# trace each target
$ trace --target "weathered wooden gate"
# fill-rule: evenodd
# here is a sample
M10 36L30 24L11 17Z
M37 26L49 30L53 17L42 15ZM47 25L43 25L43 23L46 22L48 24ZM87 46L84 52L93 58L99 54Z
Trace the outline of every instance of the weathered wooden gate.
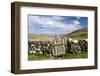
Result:
M52 50L53 56L56 56L54 57L60 56L65 54L65 48L64 44L57 44L59 45L54 45Z
M59 36L55 35L55 40L53 42L53 49L52 50L53 56L57 56L56 57L58 56L65 55L65 41L67 41Z

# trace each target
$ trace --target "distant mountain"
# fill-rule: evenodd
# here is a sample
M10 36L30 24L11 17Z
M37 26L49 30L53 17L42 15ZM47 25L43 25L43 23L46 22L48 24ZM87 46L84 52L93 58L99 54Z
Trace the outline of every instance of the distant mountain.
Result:
M28 40L33 41L49 41L47 40L52 41L54 38L54 36L48 35L39 34L35 34L29 33L28 36Z
M67 34L63 35L63 37L70 38L80 39L81 38L88 38L88 28L82 28L84 29L79 29Z

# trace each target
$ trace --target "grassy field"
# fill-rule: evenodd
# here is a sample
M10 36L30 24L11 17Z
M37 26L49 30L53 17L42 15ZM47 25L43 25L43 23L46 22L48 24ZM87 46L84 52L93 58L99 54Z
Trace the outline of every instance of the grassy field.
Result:
M29 54L28 56L28 60L47 60L49 57L45 55L41 54Z
M67 54L63 56L65 57L58 57L56 58L52 57L54 58L50 58L46 55L44 55L40 54L42 55L38 54L30 54L28 55L28 59L29 61L36 60L48 60L52 59L50 60L54 59L52 60L56 59L54 60L61 59L73 59L86 58L88 57L88 53L85 51L82 52L77 54Z
M83 58L87 58L88 56L88 55L87 51L83 51L83 52L75 54L66 54L64 57L64 59L70 59Z

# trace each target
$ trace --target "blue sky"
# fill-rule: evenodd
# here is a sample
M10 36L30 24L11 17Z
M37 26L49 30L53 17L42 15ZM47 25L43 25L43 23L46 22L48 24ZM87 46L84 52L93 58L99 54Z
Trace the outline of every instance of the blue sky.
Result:
M88 17L84 17L74 16L55 16L49 15L51 16L41 15L29 15L28 18L29 24L28 22L29 29L29 33L38 34L47 34L47 35L51 34L55 35L53 34L66 34L76 30L79 29L83 28L88 26Z

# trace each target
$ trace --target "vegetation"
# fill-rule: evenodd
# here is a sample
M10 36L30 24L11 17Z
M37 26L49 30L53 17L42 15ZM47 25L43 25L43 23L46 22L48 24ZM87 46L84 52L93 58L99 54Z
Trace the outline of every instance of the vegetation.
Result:
M82 51L81 53L71 54L66 54L62 57L54 57L50 58L50 57L44 54L28 54L28 59L29 61L34 60L44 60L57 59L75 59L79 58L77 59L82 58L87 58L88 56L88 51ZM83 38L87 38L88 37L88 33L86 32L88 32L88 28L82 28L84 29L80 29L72 32L68 34L61 35L61 37L66 38L67 38L78 39L76 40ZM41 40L45 41L49 41L47 40L51 41L54 40L54 36L44 35L28 34L30 35L28 36L30 41L38 41L36 40L43 41ZM60 48L62 50L63 50L61 46Z
M56 57L58 58L52 57L54 58L50 58L46 55L40 54L30 54L28 55L28 59L29 61L34 60L44 60L57 59L55 60L60 59L73 59L86 58L88 57L88 55L87 51L83 51L83 52L75 54L67 54L62 57Z
M72 32L63 36L63 37L70 38L77 38L75 39L83 38L87 38L88 34L88 28L82 28L84 29L80 29Z
M47 55L39 54L29 54L28 56L28 60L45 60L49 58Z
M70 59L83 58L87 58L88 56L88 55L87 51L82 51L81 53L73 54L66 54L64 57L64 59Z

